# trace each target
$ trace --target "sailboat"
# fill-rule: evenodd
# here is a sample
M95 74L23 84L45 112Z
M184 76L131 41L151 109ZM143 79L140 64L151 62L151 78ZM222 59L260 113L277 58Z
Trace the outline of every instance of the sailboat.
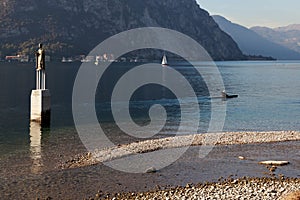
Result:
M162 64L161 62L162 66L169 66L169 64L168 64L166 55L164 53L164 55L162 59Z

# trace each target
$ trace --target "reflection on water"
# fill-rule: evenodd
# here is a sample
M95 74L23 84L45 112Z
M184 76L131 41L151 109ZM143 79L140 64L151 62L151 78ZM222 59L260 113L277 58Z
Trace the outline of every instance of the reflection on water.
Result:
M41 124L36 122L31 122L30 125L30 157L32 161L31 172L35 174L37 174L41 172L43 166L42 155L42 138L43 130Z
M199 133L206 132L211 118L210 114L211 102L219 104L227 103L227 112L224 131L262 131L285 130L300 130L300 78L300 62L286 62L278 61L274 62L216 62L222 75L226 90L230 93L239 94L238 98L229 100L225 102L218 98L210 99L205 86L201 77L194 68L188 65L178 64L172 67L184 75L194 88L198 98L198 102L186 101L186 106L198 103L200 107L200 124ZM56 145L66 146L62 138L73 138L77 137L72 114L72 94L74 82L81 63L71 63L67 64L49 63L48 74L48 87L52 93L51 104L51 136L54 143L49 144L49 150L45 142L45 133L42 133L41 127L30 126L30 142L28 136L30 93L35 84L34 69L30 64L0 63L0 86L1 92L0 105L0 156L19 155L23 152L27 157L29 142L31 155L30 162L35 161L34 166L42 166L41 157L43 158L45 170L48 151L54 151L53 155L63 154L51 146ZM179 103L169 89L152 84L139 88L132 96L130 104L130 114L135 122L142 125L149 122L149 108L155 104L163 105L168 113L166 126L162 133L171 134L177 131L181 118ZM115 125L111 110L110 98L115 85L121 77L136 65L131 63L117 63L110 67L99 81L95 100L98 119L101 125L104 124L108 127L105 131L112 141L124 141L120 129ZM160 78L164 84L168 78L166 71L167 68L163 68ZM190 122L193 123L195 118L199 113L194 111L189 113ZM190 127L186 124L183 134L190 133ZM195 63L196 68L206 68L206 66ZM44 149L41 149L41 142L43 142ZM22 155L22 159L28 158ZM76 145L77 140L73 140ZM179 81L175 84L180 85Z

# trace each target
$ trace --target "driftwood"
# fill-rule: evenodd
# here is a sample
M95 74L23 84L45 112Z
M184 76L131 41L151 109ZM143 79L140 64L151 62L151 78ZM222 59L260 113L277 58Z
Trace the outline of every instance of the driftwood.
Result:
M290 164L288 161L275 161L269 160L271 161L262 161L258 163L260 164L267 165L282 166Z

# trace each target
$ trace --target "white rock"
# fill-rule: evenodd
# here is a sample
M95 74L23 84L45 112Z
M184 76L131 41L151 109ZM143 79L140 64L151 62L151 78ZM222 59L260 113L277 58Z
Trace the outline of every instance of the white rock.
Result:
M157 171L158 170L154 167L152 167L148 169L147 168L146 173L156 173Z
M282 166L290 164L289 161L279 161L271 160L269 161L263 161L259 162L259 164L268 165Z
M241 160L245 160L246 158L242 156L237 157Z

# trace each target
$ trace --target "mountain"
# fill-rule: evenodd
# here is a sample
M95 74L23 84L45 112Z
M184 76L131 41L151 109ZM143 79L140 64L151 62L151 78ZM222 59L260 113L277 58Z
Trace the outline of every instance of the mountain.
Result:
M49 53L58 57L64 55L69 55L86 54L102 41L111 36L120 32L139 27L161 27L173 29L186 34L194 39L202 45L215 60L232 60L243 59L244 56L232 38L222 31L206 11L200 8L195 0L101 0L0 0L0 49L3 58L4 54L20 52L24 54L31 54L36 48L39 42L44 43Z
M269 40L275 43L279 44L297 52L300 53L300 24L295 24L287 26L275 28L273 29L265 27L253 27L250 29L256 32L256 33Z
M295 31L300 31L300 24L293 24L286 26L282 27L274 28L274 30L284 32L293 31L297 30Z
M300 55L299 53L281 45L270 41L255 32L254 31L240 25L233 23L221 16L213 16L214 20L217 22L221 29L230 35L237 43L240 48L244 54L253 55L271 56L273 58L286 60L291 59L300 59Z

